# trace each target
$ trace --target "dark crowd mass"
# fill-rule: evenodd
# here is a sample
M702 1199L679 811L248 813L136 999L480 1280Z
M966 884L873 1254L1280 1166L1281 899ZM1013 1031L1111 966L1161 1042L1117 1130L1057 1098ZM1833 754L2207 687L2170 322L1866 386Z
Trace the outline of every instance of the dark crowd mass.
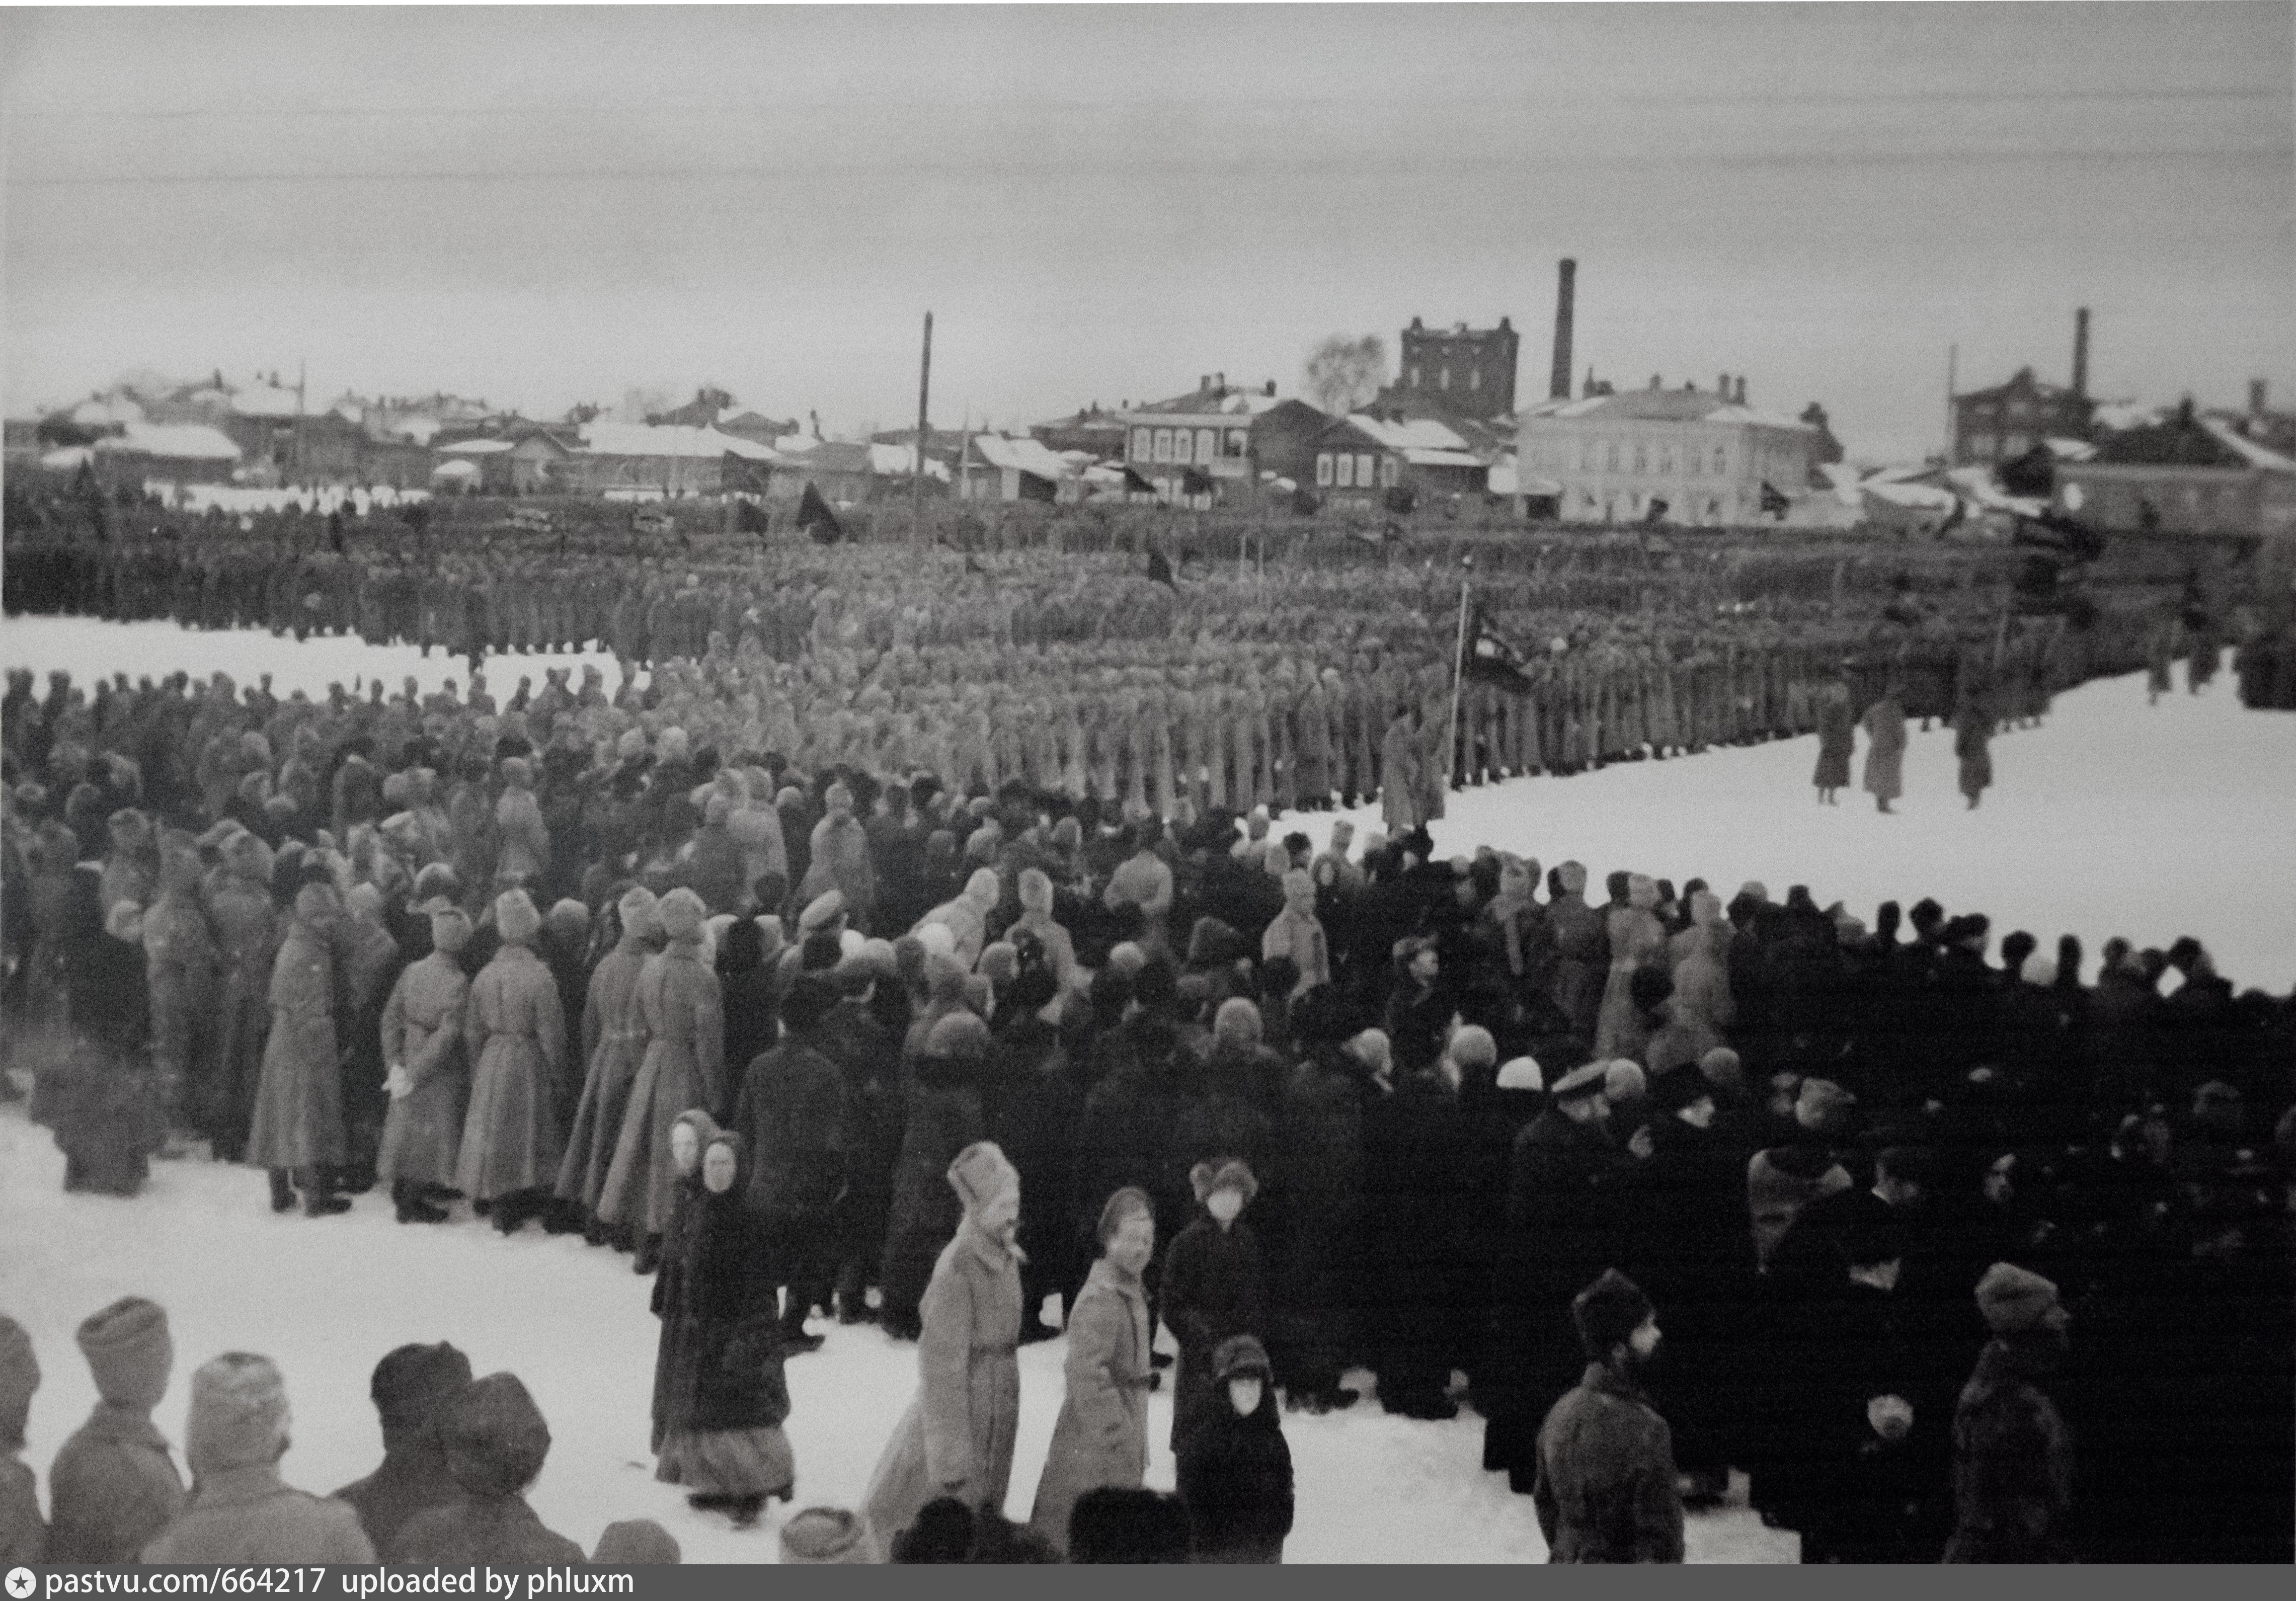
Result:
M1877 695L1761 652L1571 679L1575 701L1480 686L1447 770L1439 666L1355 640L1344 673L1256 636L1227 645L873 643L818 594L786 658L766 649L754 615L711 636L715 593L681 584L700 638L638 682L553 669L499 705L486 685L278 697L264 684L10 679L4 700L6 1036L75 1190L132 1196L159 1154L247 1165L250 1203L325 1222L372 1191L408 1227L542 1227L629 1254L661 1325L652 1408L656 1476L742 1527L796 1492L784 1366L821 1346L816 1318L917 1342L920 1385L858 1508L798 1511L778 1536L788 1561L1280 1561L1295 1508L1283 1416L1374 1405L1409 1419L1480 1418L1481 1466L1526 1497L1557 1562L1682 1561L1685 1513L1747 1492L1809 1562L2290 1561L2291 1228L2296 1196L2296 1005L2219 977L2202 945L2103 943L2092 983L2080 938L1994 928L1979 908L1884 903L1867 922L1806 888L1553 866L1485 848L1444 859L1425 831L1452 779L1651 754L1816 727L1821 798L1848 784L1851 727L1869 736L1865 788L1886 809L1914 687L1903 656ZM194 1375L186 1490L151 1417L173 1360L162 1309L130 1299L79 1329L103 1402L48 1470L49 1515L12 1455L0 1478L0 1559L57 1561L578 1561L524 1504L550 1435L524 1386L442 1345L391 1351L373 1376L386 1457L374 1476L322 1501L284 1488L285 1380L267 1359L233 1352ZM1022 1343L1065 1334L1064 1401L1026 1524L1008 1524ZM2046 711L2047 671L1947 695L1966 793L1993 727ZM0 1327L0 1449L20 1441L38 1363L14 1325ZM1269 816L1378 798L1383 825L1315 848ZM1172 1395L1177 1492L1146 1490L1149 1393ZM598 1561L671 1560L659 1527L611 1529ZM2181 649L2173 617L2143 636L2158 666Z

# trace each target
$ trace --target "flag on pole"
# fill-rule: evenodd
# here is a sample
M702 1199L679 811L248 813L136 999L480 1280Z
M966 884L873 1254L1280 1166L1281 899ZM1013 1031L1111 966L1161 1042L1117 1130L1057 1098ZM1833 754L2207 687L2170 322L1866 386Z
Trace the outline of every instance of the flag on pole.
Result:
M1792 503L1788 497L1766 480L1760 483L1760 509L1762 513L1783 519L1791 510Z
M1464 677L1516 690L1528 690L1532 685L1524 670L1526 660L1494 628L1480 601L1472 606L1460 670Z
M1170 563L1160 551L1151 550L1148 554L1146 574L1149 579L1163 584L1177 590L1177 586Z
M808 482L805 487L797 519L798 529L808 533L817 542L825 546L840 543L844 534L840 522L815 484Z

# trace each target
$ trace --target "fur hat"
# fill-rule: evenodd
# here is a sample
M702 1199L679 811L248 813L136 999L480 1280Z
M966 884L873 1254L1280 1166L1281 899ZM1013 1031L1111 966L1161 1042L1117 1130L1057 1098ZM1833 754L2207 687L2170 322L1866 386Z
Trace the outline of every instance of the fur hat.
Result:
M387 1434L403 1430L419 1431L436 1425L445 1405L472 1382L472 1371L468 1357L448 1342L434 1344L406 1344L391 1351L378 1363L371 1379L370 1394Z
M1241 1334L1222 1341L1213 1352L1212 1368L1215 1383L1225 1383L1234 1377L1257 1376L1264 1380L1272 1379L1272 1364L1261 1342L1250 1334Z
M106 1402L129 1409L148 1412L165 1395L174 1351L164 1310L154 1302L135 1296L119 1300L83 1321L77 1331L77 1342L89 1365L99 1394Z
M34 1351L26 1332L12 1318L0 1314L0 1455L22 1449L31 1396L40 1383L40 1372Z
M1641 1065L1628 1058L1617 1058L1605 1064L1603 1072L1603 1092L1605 1098L1614 1105L1642 1098L1647 1095L1647 1079Z
M1587 870L1582 864L1573 860L1564 862L1557 870L1558 881L1566 893L1578 894L1583 893L1587 883Z
M661 927L670 940L681 941L698 940L707 913L707 906L692 889L680 886L661 896L657 905L657 913Z
M1742 1063L1738 1053L1727 1047L1716 1047L1707 1051L1698 1063L1699 1071L1716 1088L1736 1088L1742 1081Z
M840 891L832 889L817 897L807 905L799 917L800 933L808 934L826 928L846 912L846 901Z
M1128 1217L1136 1214L1147 1216L1152 1224L1154 1218L1154 1205L1146 1192L1135 1186L1124 1186L1110 1195L1101 1211L1095 1229L1095 1238L1103 1248L1112 1240Z
M780 1562L784 1565L833 1565L873 1564L876 1561L874 1544L865 1522L851 1511L816 1506L796 1514L784 1524L779 1535Z
M1018 1186L1021 1177L998 1146L990 1141L978 1141L962 1150L950 1164L946 1175L967 1213L979 1212L999 1195Z
M1974 1290L1978 1309L1990 1332L1997 1335L2021 1334L2041 1326L2060 1307L2058 1288L2051 1280L2007 1262L1996 1262L1986 1270Z
M2058 965L2052 956L2037 950L2027 957L2021 969L2020 977L2023 983L2043 989L2053 987L2058 980Z
M677 1541L660 1524L651 1519L640 1518L612 1523L603 1532L591 1559L593 1565L628 1567L681 1564L683 1552ZM784 1531L783 1560L787 1562L787 1535Z
M974 870L967 881L964 897L983 909L995 906L1002 895L1001 882L994 868L982 867Z
M953 958L955 949L955 939L954 930L944 922L934 920L921 924L914 932L913 937L918 942L929 962L931 957Z
M1024 911L1048 914L1052 911L1054 901L1054 889L1050 879L1040 868L1029 867L1022 870L1018 880L1019 900Z
M1009 942L999 940L987 945L982 951L975 970L995 987L1000 989L1013 982L1019 972L1019 959L1017 948Z
M616 904L624 934L643 938L658 929L658 899L652 891L641 885L634 885L623 893Z
M1264 1035L1264 1021L1258 1006L1243 997L1232 997L1220 1003L1214 1015L1213 1034L1215 1040L1252 1045L1259 1044Z
M987 1055L990 1042L989 1031L981 1018L970 1011L955 1011L938 1020L927 1035L924 1054L937 1057L977 1062Z
M281 1373L267 1358L243 1352L227 1352L201 1366L194 1374L185 1440L185 1456L197 1476L275 1462L287 1448L290 1416Z
M504 944L529 945L540 931L541 918L531 899L522 889L512 889L497 896L493 905L497 932Z
M1794 1113L1797 1123L1816 1132L1838 1129L1857 1104L1857 1097L1833 1081L1820 1077L1803 1080L1795 1104Z
M1583 1349L1591 1359L1604 1360L1614 1346L1624 1342L1653 1314L1654 1308L1639 1286L1612 1268L1573 1297L1571 1313Z
M448 1469L455 1481L474 1498L494 1498L519 1495L540 1475L551 1442L550 1431L525 1386L514 1375L504 1372L489 1375L466 1386L447 1406L441 1427Z
M1469 1024L1461 1028L1453 1036L1447 1048L1447 1054L1452 1062L1463 1069L1493 1067L1497 1060L1496 1045L1489 1030L1479 1025Z
M1258 1194L1258 1182L1249 1165L1240 1158L1225 1158L1216 1163L1210 1161L1196 1162L1188 1175L1198 1204L1204 1204L1215 1192L1225 1188L1238 1191L1248 1207Z
M457 955L467 946L472 932L471 919L460 907L447 905L430 913L430 927L433 950L450 956Z
M1495 1088L1501 1090L1538 1092L1544 1088L1543 1070L1535 1058L1526 1054L1511 1059L1498 1068Z

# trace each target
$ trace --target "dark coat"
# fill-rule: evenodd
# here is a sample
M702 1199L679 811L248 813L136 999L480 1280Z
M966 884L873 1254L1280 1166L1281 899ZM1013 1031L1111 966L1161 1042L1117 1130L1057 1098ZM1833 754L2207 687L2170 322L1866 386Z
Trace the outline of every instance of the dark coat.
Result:
M791 1409L783 1371L784 1357L770 1270L762 1264L757 1220L735 1191L721 1195L698 1193L692 1205L693 1223L682 1240L686 1262L664 1315L679 1318L686 1395L671 1399L672 1428L707 1433L779 1427Z
M185 1502L185 1487L164 1440L144 1414L103 1401L58 1452L48 1475L52 1521L45 1560L53 1564L111 1564L134 1562L145 1544L179 1515Z
M2067 1560L2062 1526L2070 1501L2073 1471L2072 1441L2054 1403L2036 1381L2046 1369L2024 1351L1998 1340L1988 1343L1958 1400L1952 1429L1955 1526L1943 1556L1947 1563L2051 1563Z
M1160 1313L1180 1345L1175 1377L1173 1443L1175 1450L1220 1408L1212 1373L1212 1355L1222 1342L1242 1334L1266 1339L1261 1258L1256 1236L1239 1216L1225 1232L1208 1212L1201 1212L1168 1246L1160 1284Z
M1176 1232L1179 1219L1187 1215L1193 1198L1179 1174L1177 1186L1166 1154L1181 1104L1181 1045L1169 1027L1141 1013L1112 1032L1109 1056L1117 1065L1086 1096L1079 1135L1077 1184L1072 1195L1072 1218L1080 1237L1090 1238L1109 1195L1129 1185L1144 1189L1154 1202L1160 1237Z
M578 1544L546 1529L521 1497L467 1497L417 1515L404 1526L394 1548L381 1553L381 1560L390 1565L466 1567L480 1564L504 1567L586 1565L587 1556Z
M351 1505L374 1550L381 1551L390 1546L406 1523L421 1513L458 1499L462 1492L447 1470L443 1447L433 1429L423 1437L393 1449L387 1446L384 1460L371 1475L335 1491L334 1497Z
M914 1318L941 1250L955 1235L962 1209L946 1175L957 1153L985 1136L980 1098L973 1065L961 1061L923 1056L918 1061L895 1170L881 1273L882 1309L888 1325L898 1329Z
M1177 1447L1177 1490L1189 1507L1195 1562L1206 1564L1278 1564L1294 1518L1294 1477L1291 1454L1282 1429L1274 1390L1264 1389L1259 1407L1250 1416L1238 1416L1224 1397Z
M844 1158L849 1141L845 1084L836 1064L818 1049L816 1039L793 1036L750 1061L738 1094L731 1128L742 1136L750 1163L747 1203L755 1216L772 1224L826 1218L844 1186Z
M1534 1501L1552 1564L1679 1564L1685 1560L1684 1518L1668 1425L1634 1382L1599 1364L1587 1365L1578 1385L1556 1403L1538 1433Z
M1393 1406L1439 1397L1454 1367L1466 1364L1473 1332L1461 1326L1461 1310L1477 1299L1472 1277L1477 1256L1466 1214L1470 1166L1465 1125L1457 1096L1439 1076L1423 1071L1366 1106L1364 1117L1364 1262L1357 1301L1365 1312L1365 1332L1383 1400Z
M676 1179L669 1220L662 1236L660 1262L650 1296L650 1308L660 1321L652 1406L652 1449L658 1455L669 1432L689 1429L693 1365L692 1332L684 1310L692 1299L685 1282L693 1264L693 1241L701 1216L702 1192L698 1176L682 1176Z

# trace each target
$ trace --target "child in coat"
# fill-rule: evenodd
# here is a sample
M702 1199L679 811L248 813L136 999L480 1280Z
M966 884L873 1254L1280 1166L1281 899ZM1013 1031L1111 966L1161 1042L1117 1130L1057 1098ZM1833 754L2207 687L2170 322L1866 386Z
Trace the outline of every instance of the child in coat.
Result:
M1245 1334L1222 1342L1214 1355L1211 1367L1217 1386L1215 1411L1184 1438L1177 1453L1177 1489L1191 1511L1196 1563L1278 1564L1294 1517L1293 1470L1288 1445L1283 1434L1267 1355L1259 1340Z
M1200 1208L1197 1217L1175 1238L1168 1252L1162 1277L1160 1315L1179 1342L1171 1443L1175 1451L1195 1427L1214 1415L1218 1406L1212 1368L1214 1353L1223 1342L1238 1335L1264 1336L1261 1259L1254 1233L1239 1217L1257 1195L1257 1180L1247 1164L1236 1159L1198 1162L1189 1175Z

